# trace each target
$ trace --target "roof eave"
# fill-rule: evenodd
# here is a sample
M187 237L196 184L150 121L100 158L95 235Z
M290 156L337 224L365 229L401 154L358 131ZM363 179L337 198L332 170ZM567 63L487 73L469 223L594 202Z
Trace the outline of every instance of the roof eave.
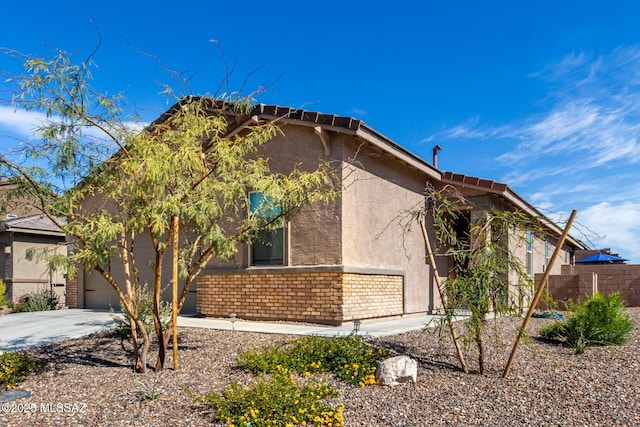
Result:
M502 197L518 209L531 216L539 219L543 226L550 230L559 237L563 234L563 230L555 223L545 216L505 184L495 183L500 185L493 187L484 186L447 178L443 175L442 183L454 185L498 195ZM568 234L566 242L577 249L587 249L586 245L582 242Z

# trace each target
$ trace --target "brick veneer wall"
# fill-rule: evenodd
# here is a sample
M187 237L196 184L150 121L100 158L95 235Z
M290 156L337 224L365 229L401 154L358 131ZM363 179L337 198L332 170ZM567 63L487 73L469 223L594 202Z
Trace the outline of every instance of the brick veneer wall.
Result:
M343 311L343 321L348 321L358 319L365 319L375 317L385 317L403 314L403 276L379 275L366 275L345 273L342 277L344 302Z
M76 277L72 278L67 278L66 283L65 291L66 295L65 294L66 299L65 303L66 307L71 308L78 308L78 282Z
M197 279L197 310L201 315L215 317L227 317L233 312L240 318L256 320L287 320L331 324L339 324L352 320L399 315L403 314L403 276L333 272L303 271L291 272L270 270L266 272L202 274Z

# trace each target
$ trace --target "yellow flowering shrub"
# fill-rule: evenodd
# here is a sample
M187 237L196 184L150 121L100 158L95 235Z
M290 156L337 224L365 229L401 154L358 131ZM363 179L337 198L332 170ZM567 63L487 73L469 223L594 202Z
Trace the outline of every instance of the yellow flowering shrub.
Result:
M387 356L388 352L382 349L375 349L360 336L355 334L330 338L313 336L294 340L285 345L279 345L268 347L260 351L252 350L240 352L239 357L239 365L249 371L256 373L271 373L276 371L278 366L284 366L306 377L315 372L334 372L338 377L355 385L361 386L375 384L375 372L378 361Z
M330 385L310 379L301 384L297 383L291 372L280 366L275 373L269 376L263 376L253 385L244 387L236 383L233 384L221 394L211 393L199 396L195 400L216 408L216 419L225 422L227 426L241 427L294 426L301 425L339 427L344 426L343 413L343 406L333 407L323 400L340 396Z

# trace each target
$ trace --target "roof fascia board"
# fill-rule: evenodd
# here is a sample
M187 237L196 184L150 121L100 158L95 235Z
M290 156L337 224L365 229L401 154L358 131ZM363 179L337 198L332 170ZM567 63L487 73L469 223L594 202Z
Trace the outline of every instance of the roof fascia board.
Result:
M498 195L504 198L518 209L535 218L539 218L541 223L555 234L561 236L563 231L559 226L542 214L534 207L508 187L504 191L500 191L485 187L461 182L454 179L448 179L443 177L442 182L451 185L483 191L484 192ZM581 249L586 249L585 245L581 242L569 235L566 240L572 245Z
M349 134L353 135L356 133L354 131L345 127L335 125L321 124L314 122L310 121L306 121L298 119L279 116L275 116L266 114L260 114L259 118L278 124L280 123L296 125L313 128L320 127L325 130L341 133Z
M358 137L391 154L398 159L426 174L431 178L438 180L442 180L442 176L441 172L433 167L417 156L385 137L372 130L366 126L361 126L355 133Z
M43 235L61 237L65 237L65 233L61 232L49 231L32 229L26 228L13 227L9 227L4 229L5 232L17 233L30 234Z
M261 114L260 118L271 121L275 123L282 123L314 128L320 127L326 130L356 136L377 147L426 174L431 178L438 180L442 179L441 172L436 169L417 156L406 150L389 139L374 131L370 128L362 124L355 130L340 126L330 125L290 118L265 114Z

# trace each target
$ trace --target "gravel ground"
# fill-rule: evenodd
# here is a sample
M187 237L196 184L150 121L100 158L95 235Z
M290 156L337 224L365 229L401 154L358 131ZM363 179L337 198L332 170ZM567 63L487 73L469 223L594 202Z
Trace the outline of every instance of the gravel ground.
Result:
M362 388L354 387L333 378L328 379L341 393L346 426L640 426L640 331L636 328L629 343L620 347L589 348L584 355L574 355L572 349L536 340L538 329L551 321L533 318L528 327L529 339L520 346L509 377L502 380L501 375L521 319L504 318L495 321L495 330L500 338L488 340L489 354L487 375L465 374L458 369L453 346L448 339L441 339L431 330L417 331L374 340L374 344L388 348L399 354L408 354L419 361L418 382L394 387L370 386ZM234 380L248 384L253 378L236 367L236 351L253 344L261 346L293 338L285 335L272 335L184 328L180 332L180 371L168 369L157 375L142 376L131 372L130 346L110 331L31 350L29 354L45 364L40 372L19 385L20 389L32 391L30 397L12 402L12 407L0 413L0 425L17 426L193 426L215 425L209 409L193 403L184 390L189 389L199 393L222 390ZM141 399L142 391L154 388L161 394L155 401ZM636 325L640 325L640 307L628 310ZM475 369L477 363L473 354L468 354L468 362Z

